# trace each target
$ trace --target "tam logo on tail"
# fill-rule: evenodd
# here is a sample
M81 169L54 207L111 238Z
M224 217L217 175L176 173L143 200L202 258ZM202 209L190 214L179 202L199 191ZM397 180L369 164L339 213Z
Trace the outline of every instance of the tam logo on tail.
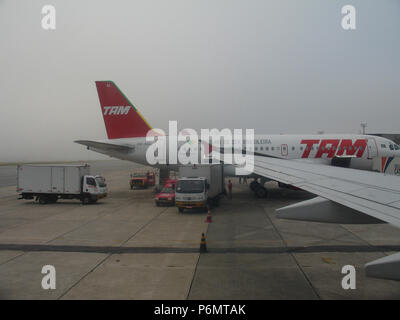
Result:
M106 115L125 115L129 113L129 110L132 108L129 106L106 106L103 108L104 110L103 114Z
M150 126L124 94L121 91L113 81L96 81L96 85L104 120L108 138L111 139L145 137L148 131L152 129Z

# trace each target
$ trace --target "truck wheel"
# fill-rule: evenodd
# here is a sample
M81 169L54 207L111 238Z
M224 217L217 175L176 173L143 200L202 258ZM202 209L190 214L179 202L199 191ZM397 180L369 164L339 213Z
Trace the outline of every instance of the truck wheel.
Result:
M40 196L39 199L39 203L43 205L46 204L47 204L47 197L43 196Z
M263 187L259 187L256 191L256 193L255 191L257 197L259 198L263 198L267 196L267 190Z
M183 213L184 212L184 208L180 208L179 206L178 211L179 209L179 213Z
M85 205L89 204L90 202L90 198L86 196L84 196L82 200L82 204Z

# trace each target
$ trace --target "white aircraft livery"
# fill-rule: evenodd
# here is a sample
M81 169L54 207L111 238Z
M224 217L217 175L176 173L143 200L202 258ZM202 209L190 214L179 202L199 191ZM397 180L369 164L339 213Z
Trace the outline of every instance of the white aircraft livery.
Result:
M283 134L279 135L254 135L254 155L286 159L297 159L308 162L361 169L371 170L373 165L372 158L379 156L390 157L400 156L400 147L388 139L376 136L351 134L322 134L308 135ZM104 140L79 140L74 142L87 146L88 149L117 158L145 165L149 165L146 159L146 151L151 143L146 141L146 134L152 129L148 122L144 119L137 109L121 91L113 81L97 81L96 85L106 129L108 138ZM224 170L225 176L235 176L234 166L226 164ZM174 164L170 163L164 165L159 164L154 166L164 169L174 169Z
M267 194L262 182L273 180L284 186L289 186L316 194L315 198L281 208L277 210L277 218L334 223L350 223L365 224L386 222L400 228L400 177L367 170L372 170L373 158L382 157L382 173L393 158L400 156L400 147L386 138L368 135L336 134L320 135L258 135L254 137L254 155L252 159L255 179L249 186L260 196ZM146 151L150 144L145 137L151 128L135 108L112 81L100 81L96 83L108 138L109 139L96 141L80 140L75 142L85 145L91 150L122 159L147 165ZM367 276L389 279L400 280L400 252L365 264ZM233 175L236 165L224 165L225 175ZM158 168L169 167L168 163Z

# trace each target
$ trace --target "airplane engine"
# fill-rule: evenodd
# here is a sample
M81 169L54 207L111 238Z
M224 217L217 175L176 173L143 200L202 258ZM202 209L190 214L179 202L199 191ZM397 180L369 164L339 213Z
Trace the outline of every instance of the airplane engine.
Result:
M400 280L400 252L392 255L381 258L368 263L365 266L366 275L369 277L394 280Z
M385 223L380 220L334 202L321 197L318 197L311 199L281 208L276 210L276 214L277 218L285 219L328 223L351 224L370 224Z

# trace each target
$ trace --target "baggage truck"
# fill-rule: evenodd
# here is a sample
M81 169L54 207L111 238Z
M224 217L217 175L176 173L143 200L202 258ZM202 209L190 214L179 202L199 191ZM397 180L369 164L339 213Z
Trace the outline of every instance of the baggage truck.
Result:
M130 189L137 188L143 188L143 189L154 186L155 184L155 176L154 172L149 172L145 173L139 173L131 174L130 185Z
M195 165L179 166L179 177L176 185L175 204L178 208L179 212L183 212L184 209L201 208L206 211L209 206L217 206L221 197L225 192L223 168L223 165L219 164L207 164L203 165Z
M100 176L92 176L90 173L90 165L17 165L17 192L22 196L18 199L35 199L41 204L54 203L59 199L79 199L83 204L94 203L98 200L107 196L107 189L104 178Z

